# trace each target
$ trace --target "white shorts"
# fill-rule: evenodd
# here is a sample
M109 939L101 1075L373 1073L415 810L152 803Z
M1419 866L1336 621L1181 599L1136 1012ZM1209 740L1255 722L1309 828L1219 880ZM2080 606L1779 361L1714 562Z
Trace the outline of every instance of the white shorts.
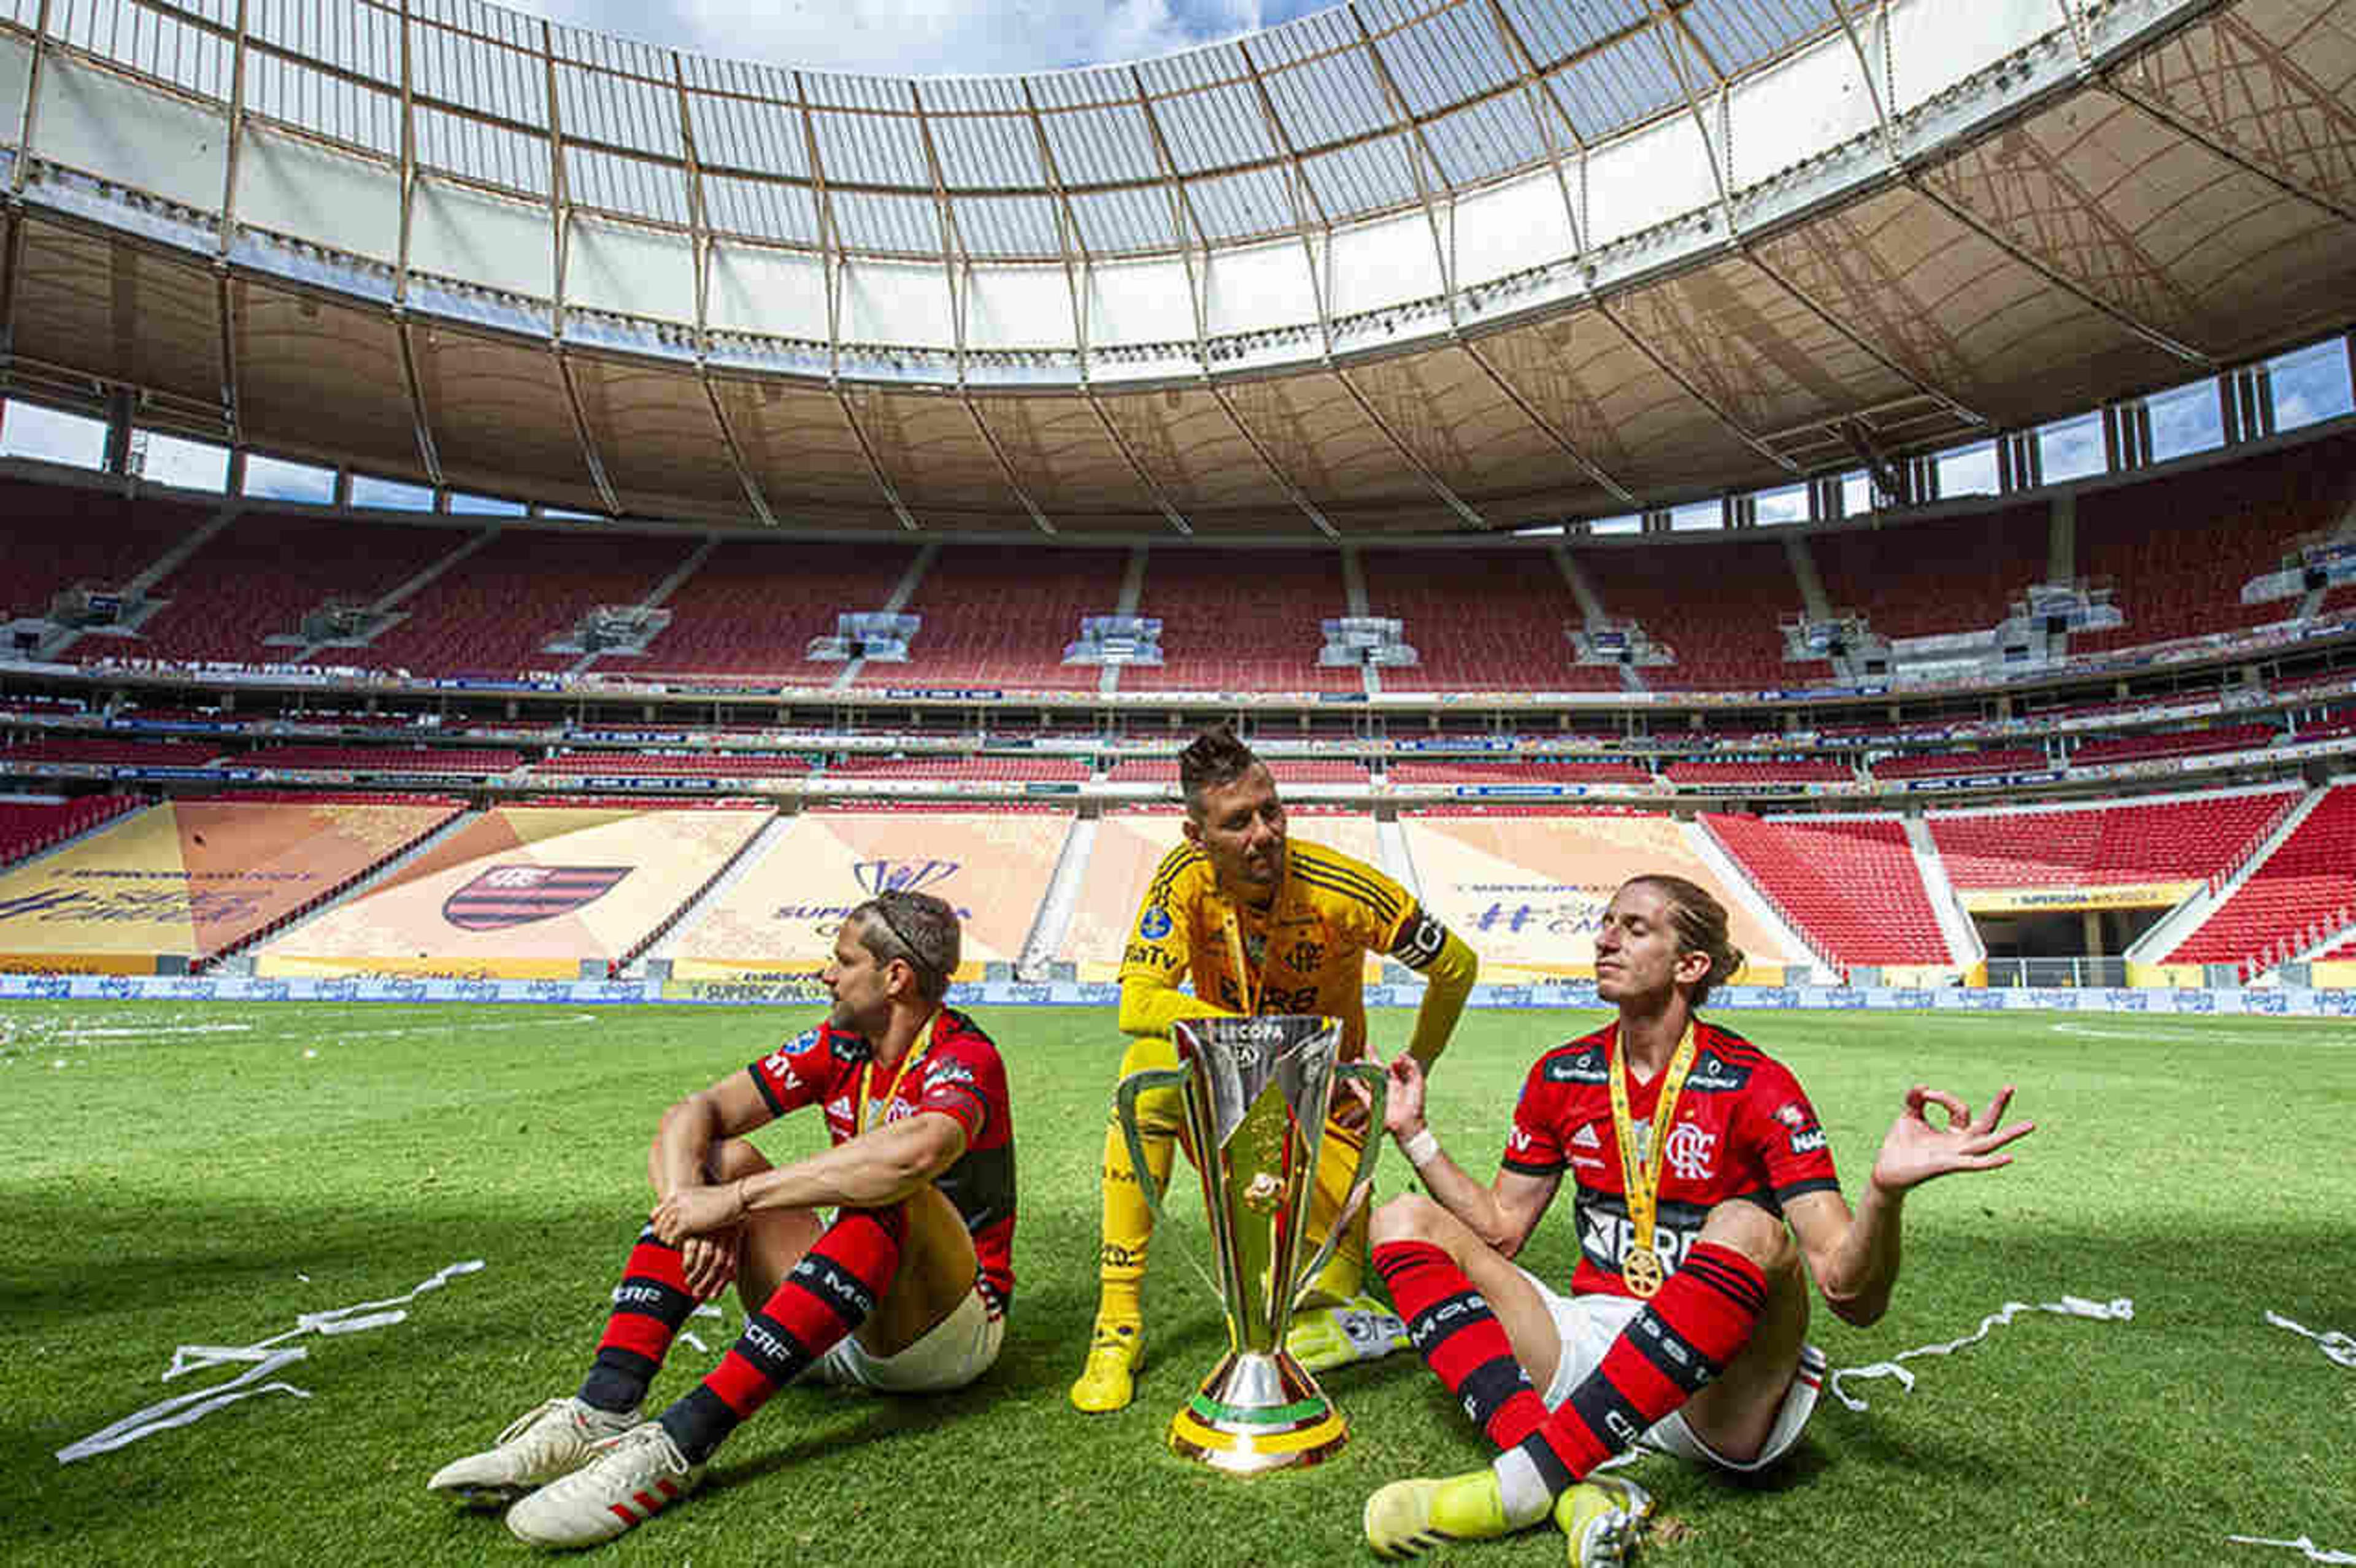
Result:
M1554 1379L1541 1395L1549 1411L1559 1406L1601 1363L1611 1345L1645 1304L1638 1299L1605 1294L1562 1296L1525 1269L1522 1275L1541 1294L1557 1328L1562 1349ZM1721 1456L1692 1432L1681 1411L1675 1411L1647 1429L1639 1444L1694 1463L1744 1473L1762 1471L1783 1456L1795 1444L1817 1403L1826 1364L1823 1352L1812 1344L1803 1346L1797 1372L1758 1456L1743 1462Z
M1004 1317L991 1309L978 1284L942 1321L896 1355L875 1357L860 1343L856 1334L847 1335L811 1366L804 1377L809 1381L894 1393L942 1392L963 1388L989 1370L999 1356L1004 1332Z

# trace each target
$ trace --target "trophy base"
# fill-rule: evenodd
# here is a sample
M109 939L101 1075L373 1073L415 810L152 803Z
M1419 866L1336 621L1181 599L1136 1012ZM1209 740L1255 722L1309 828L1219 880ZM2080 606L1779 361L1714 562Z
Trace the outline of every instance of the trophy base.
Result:
M1230 1474L1253 1475L1316 1465L1338 1452L1347 1442L1347 1424L1306 1371L1280 1349L1273 1352L1230 1352L1207 1378L1191 1402L1172 1419L1168 1445L1180 1456Z

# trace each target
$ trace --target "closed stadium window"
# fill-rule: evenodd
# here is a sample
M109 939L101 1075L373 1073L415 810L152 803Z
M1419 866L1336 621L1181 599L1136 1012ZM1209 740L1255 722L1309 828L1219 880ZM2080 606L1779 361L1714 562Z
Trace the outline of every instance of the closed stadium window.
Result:
M1588 531L1592 535L1636 534L1642 532L1642 517L1634 513L1591 520L1588 526Z
M453 491L449 496L449 510L452 514L516 517L527 515L527 507L522 503L492 496Z
M2103 473L2106 466L2101 414L2093 412L2043 426L2036 433L2040 472L2043 484L2058 484Z
M1994 441L1987 441L1936 454L1937 494L1943 498L1976 494L1995 495L1998 491L1997 463Z
M1714 498L1707 501L1695 502L1674 507L1670 511L1670 531L1694 531L1716 529L1724 527L1724 506L1720 499Z
M1856 470L1841 476L1842 516L1848 517L1867 515L1877 509L1877 499L1869 475L1865 470Z
M358 508L404 511L432 511L434 505L434 494L430 486L355 473L352 477L349 505Z
M246 459L242 493L249 496L324 505L334 502L337 475L332 469L250 453Z
M2216 379L2209 378L2148 396L2145 400L2151 425L2151 460L2156 463L2219 447L2223 442L2222 418Z
M1753 497L1756 506L1755 521L1760 527L1804 522L1809 520L1808 487L1803 484L1759 493Z
M151 483L185 489L220 492L226 488L230 454L225 447L145 430L134 430L131 439L128 470Z
M2356 400L2352 400L2349 350L2344 339L2335 337L2276 357L2267 362L2276 431L2288 431L2356 411Z
M102 468L105 457L106 424L102 421L9 399L0 408L0 456L21 457L91 469Z

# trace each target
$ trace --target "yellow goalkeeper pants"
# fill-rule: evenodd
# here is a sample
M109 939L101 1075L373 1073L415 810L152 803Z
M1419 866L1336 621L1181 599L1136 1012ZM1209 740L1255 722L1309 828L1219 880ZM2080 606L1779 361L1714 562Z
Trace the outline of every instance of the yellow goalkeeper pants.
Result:
M1103 1158L1099 1322L1141 1322L1141 1288L1155 1212L1131 1164L1116 1103L1108 1119ZM1342 1128L1329 1118L1322 1146L1305 1244L1311 1253L1322 1246L1345 1198L1364 1142L1364 1132ZM1176 1087L1161 1087L1141 1093L1135 1105L1141 1141L1156 1194L1166 1189L1173 1163L1173 1149L1183 1144L1183 1093ZM1304 1299L1309 1306L1336 1306L1362 1293L1367 1266L1370 1205L1361 1209L1335 1253L1320 1272ZM1175 1046L1167 1037L1138 1037L1131 1040L1119 1069L1123 1079L1138 1071L1178 1066Z

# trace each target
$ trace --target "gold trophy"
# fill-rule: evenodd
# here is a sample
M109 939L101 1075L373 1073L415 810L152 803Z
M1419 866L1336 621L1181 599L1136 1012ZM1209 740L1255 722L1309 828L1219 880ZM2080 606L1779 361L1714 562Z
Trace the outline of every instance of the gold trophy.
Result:
M1371 1128L1381 1128L1387 1078L1379 1063L1339 1063L1340 1020L1323 1017L1273 1016L1181 1020L1172 1029L1181 1066L1132 1073L1118 1086L1118 1113L1135 1171L1148 1171L1134 1107L1139 1093L1165 1085L1180 1087L1187 1136L1204 1187L1230 1348L1170 1425L1169 1445L1179 1456L1236 1475L1319 1464L1345 1445L1348 1426L1312 1378L1283 1348L1301 1288L1323 1266L1368 1195L1379 1136L1368 1136L1330 1232L1305 1267L1295 1269L1308 1226L1331 1094L1338 1079L1357 1079L1372 1091ZM1142 1185L1159 1214L1161 1200L1149 1179Z

